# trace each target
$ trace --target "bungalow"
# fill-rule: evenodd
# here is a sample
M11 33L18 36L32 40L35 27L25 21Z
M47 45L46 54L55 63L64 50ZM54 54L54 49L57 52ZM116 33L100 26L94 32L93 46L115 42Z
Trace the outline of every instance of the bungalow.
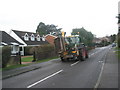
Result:
M20 52L21 50L21 55L24 55L24 47L29 46L37 46L47 44L49 43L46 41L44 36L41 36L37 33L23 31L13 30L12 29L9 33L9 34L21 43L22 43L24 44L19 47L21 47Z
M14 55L18 53L19 51L19 45L23 45L23 44L19 42L12 37L4 31L0 31L0 35L1 39L0 46L3 46L1 47L9 45L11 46L11 51L12 55Z

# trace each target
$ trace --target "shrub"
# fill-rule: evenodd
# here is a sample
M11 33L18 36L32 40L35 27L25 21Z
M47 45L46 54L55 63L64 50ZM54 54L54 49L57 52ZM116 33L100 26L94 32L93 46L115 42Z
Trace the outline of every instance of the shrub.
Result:
M28 47L24 47L24 50L25 56L28 55L32 55L33 53L29 50L32 50L30 49L34 47L31 46L26 46Z
M2 68L2 47L0 47L0 68Z
M31 50L32 53L35 52L36 59L39 60L48 58L52 57L57 56L55 52L54 46L53 46L49 44L45 45L38 46L31 48Z
M3 46L5 47L2 47L2 68L6 67L10 59L11 55L11 47L7 46Z
M118 43L118 47L120 48L120 34L118 34L118 41L117 39Z

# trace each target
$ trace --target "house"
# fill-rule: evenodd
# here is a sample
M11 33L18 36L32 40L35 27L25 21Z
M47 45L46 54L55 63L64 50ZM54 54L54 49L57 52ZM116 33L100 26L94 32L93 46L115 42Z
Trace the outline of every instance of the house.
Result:
M102 40L109 42L110 42L110 38L108 37L102 37L101 40L104 41Z
M49 34L45 36L45 38L48 42L49 44L54 45L55 45L54 40L58 37L50 34Z
M43 36L45 35L41 36L37 33L23 31L13 30L12 29L9 33L9 34L21 43L22 43L24 44L19 47L21 47L20 52L21 50L21 55L24 55L24 47L29 46L37 46L47 44L49 43L45 40L45 36Z
M4 31L0 31L0 36L1 40L0 45L1 47L9 45L11 46L11 51L12 55L14 55L18 53L19 51L19 45L23 45L23 44L19 42L12 37Z
M93 43L99 43L97 44L101 43L101 39L99 38L94 38L93 41Z

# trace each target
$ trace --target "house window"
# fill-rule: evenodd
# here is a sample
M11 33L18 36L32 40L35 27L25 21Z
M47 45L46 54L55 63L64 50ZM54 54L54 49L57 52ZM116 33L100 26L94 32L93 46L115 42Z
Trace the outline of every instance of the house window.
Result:
M37 35L37 41L40 41L40 37L41 36Z
M42 41L45 41L45 39L46 38L42 37Z
M24 35L24 40L27 41L29 40L29 37L27 33Z
M31 37L31 41L35 41L35 37L32 33Z
M15 54L19 52L19 46L17 45L12 45L12 52L11 50L12 54Z

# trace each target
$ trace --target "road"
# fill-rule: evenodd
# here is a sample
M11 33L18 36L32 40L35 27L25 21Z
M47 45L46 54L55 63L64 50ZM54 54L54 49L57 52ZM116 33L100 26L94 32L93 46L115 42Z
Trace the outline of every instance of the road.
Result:
M107 56L111 50L112 51L114 50L110 48L112 47L110 46L106 46L108 47L97 48L89 52L89 58L84 61L77 61L61 62L60 59L46 62L39 64L42 65L42 68L32 71L16 76L6 79L3 80L3 88L96 88L101 87L100 85L103 72L105 63L106 63L106 56L108 59L111 57L107 57ZM118 86L118 81L115 81L113 86L111 85L112 88L117 88Z

